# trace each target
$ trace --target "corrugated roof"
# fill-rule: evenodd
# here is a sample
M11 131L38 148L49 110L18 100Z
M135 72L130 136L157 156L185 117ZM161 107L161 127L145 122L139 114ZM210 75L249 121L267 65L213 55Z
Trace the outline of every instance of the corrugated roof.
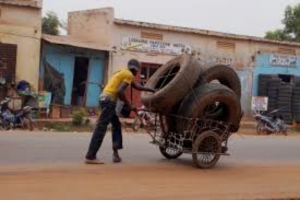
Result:
M182 27L178 26L165 25L161 24L143 22L135 21L120 19L114 19L114 23L118 24L119 25L126 25L139 27L155 29L167 31L172 31L176 32L189 33L202 35L218 37L223 38L243 40L248 41L252 41L264 43L276 44L283 45L287 45L296 47L300 47L300 43L293 42L289 42L273 40L257 37L252 36L248 36L233 34L219 32L200 29Z
M22 6L36 8L42 8L42 0L0 0L0 4L6 4L11 5Z
M50 43L54 44L65 45L70 46L83 48L95 50L104 51L110 51L110 49L109 48L102 45L100 45L94 42L88 41L84 39L78 38L71 36L56 36L44 34L42 35L42 39Z

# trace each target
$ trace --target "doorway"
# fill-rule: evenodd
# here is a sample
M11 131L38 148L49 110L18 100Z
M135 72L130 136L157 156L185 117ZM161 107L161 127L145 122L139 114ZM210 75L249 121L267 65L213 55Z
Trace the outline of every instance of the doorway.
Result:
M75 57L74 76L73 81L72 100L72 105L76 106L80 106L85 105L85 100L86 102L85 96L88 77L89 65L89 59L84 57Z
M161 65L161 64L146 63L142 63L141 65L140 82L141 85L145 85L146 83L150 78L158 69Z
M293 76L289 75L279 74L278 77L283 81L281 82L287 83L291 83L292 77Z
M10 82L15 81L16 68L17 54L17 45L11 44L5 44L0 42L0 77L5 79L7 83L12 83ZM0 86L0 100L1 100L5 98L7 94L6 87Z

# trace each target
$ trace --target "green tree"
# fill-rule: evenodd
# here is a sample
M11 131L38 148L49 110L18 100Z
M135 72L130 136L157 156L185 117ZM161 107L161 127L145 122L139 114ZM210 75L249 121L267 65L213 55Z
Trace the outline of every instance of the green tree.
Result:
M276 29L275 31L270 31L266 32L265 37L265 38L275 40L289 41L293 41L293 37L290 35L284 30L280 29Z
M55 35L59 35L60 33L59 29L62 25L56 13L55 13L51 11L46 13L46 17L45 15L42 19L42 32L45 34Z
M284 18L282 21L284 28L282 29L278 29L274 31L270 31L266 32L265 38L270 39L286 41L289 41L300 42L300 4L293 6L287 6L285 10Z

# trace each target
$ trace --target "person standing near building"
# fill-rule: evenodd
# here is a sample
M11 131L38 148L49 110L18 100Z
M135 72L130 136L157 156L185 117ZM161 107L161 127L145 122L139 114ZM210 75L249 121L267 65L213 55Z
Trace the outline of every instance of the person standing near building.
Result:
M108 124L111 123L112 125L112 133L113 155L113 162L122 162L121 158L119 155L118 150L123 149L122 133L121 124L117 115L116 110L116 105L118 99L122 100L126 106L130 107L132 110L136 110L135 106L131 104L125 95L125 89L130 85L135 89L141 91L151 92L155 93L155 90L141 86L142 85L133 82L134 75L135 77L139 71L140 65L139 61L135 59L132 59L128 62L127 69L123 69L116 72L112 75L100 96L100 106L101 112L95 129L89 145L88 151L85 157L85 164L104 164L103 162L97 159L96 155L99 150L101 146L106 133Z

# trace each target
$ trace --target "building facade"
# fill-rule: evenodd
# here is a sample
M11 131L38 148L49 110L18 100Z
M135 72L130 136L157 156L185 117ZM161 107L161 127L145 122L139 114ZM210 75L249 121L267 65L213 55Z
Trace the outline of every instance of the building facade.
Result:
M114 72L126 66L127 61L132 58L140 60L142 64L142 69L136 81L145 83L149 78L160 66L184 51L193 54L203 65L210 66L221 64L227 65L235 69L239 76L242 84L242 105L246 115L251 113L251 96L256 95L258 90L257 79L260 74L300 74L299 62L300 48L300 44L267 40L262 38L230 34L216 32L204 30L149 23L117 19L114 16L114 10L111 8L100 9L74 12L69 13L68 26L68 35L81 36L97 41L97 44L103 45L113 50L110 50L108 77ZM134 91L133 96L134 100L139 104L140 93ZM283 60L290 60L297 62L290 65Z
M52 104L70 106L75 106L98 107L99 101L99 96L102 90L102 86L104 83L104 79L107 69L107 60L108 54L105 48L94 45L81 38L76 38L69 36L59 36L43 35L42 44L41 66L40 71L40 79L42 83L40 86L41 89L52 93Z
M32 85L35 90L38 90L39 64L40 56L41 33L42 3L40 0L28 0L24 1L16 0L0 0L0 76L5 77L9 81L15 81L26 80Z

